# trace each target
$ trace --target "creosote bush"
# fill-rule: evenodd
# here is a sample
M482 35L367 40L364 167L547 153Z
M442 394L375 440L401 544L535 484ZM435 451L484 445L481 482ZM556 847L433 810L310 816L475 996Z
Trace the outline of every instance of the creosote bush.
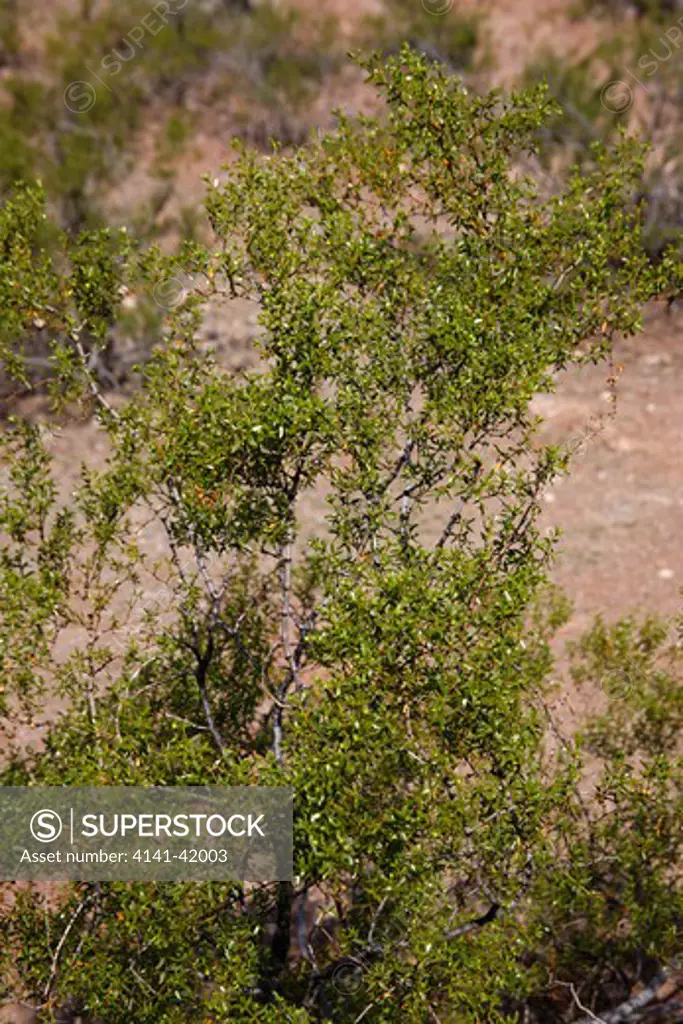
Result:
M545 201L516 168L556 109L541 86L518 94L476 96L439 66L405 48L396 58L364 63L387 108L381 119L340 117L337 129L283 156L242 149L224 184L210 186L206 206L214 242L188 243L172 258L106 231L89 235L57 262L42 246L41 192L25 187L4 208L0 289L6 370L19 378L25 369L13 339L38 318L50 345L54 401L91 407L110 445L106 466L88 465L73 499L60 498L40 432L18 420L3 435L0 657L8 729L55 689L68 698L68 711L51 725L38 754L16 745L2 783L71 785L288 784L295 792L295 879L280 884L75 884L51 906L29 886L1 916L0 970L6 999L33 1005L41 1021L55 1020L60 1008L106 1024L212 1021L468 1022L576 1020L577 1001L599 1015L624 1002L638 981L655 992L680 947L681 764L674 737L681 712L673 660L666 678L653 662L662 635L595 632L576 653L576 679L597 683L606 669L636 660L641 670L614 723L588 723L584 735L550 740L551 637L567 611L546 587L555 542L537 526L543 488L570 465L567 451L541 443L529 401L568 366L605 357L615 334L634 334L644 302L679 293L682 268L672 255L652 268L642 250L636 191L642 162L635 143L621 138L611 152L595 149L593 171L572 177L562 194ZM178 275L187 283L133 400L111 406L92 369L127 291L143 296ZM248 298L259 304L261 329L258 368L232 375L195 342L204 309ZM311 494L326 502L325 518L311 523L304 511ZM154 559L139 538L141 520L157 530ZM78 637L64 656L64 634Z

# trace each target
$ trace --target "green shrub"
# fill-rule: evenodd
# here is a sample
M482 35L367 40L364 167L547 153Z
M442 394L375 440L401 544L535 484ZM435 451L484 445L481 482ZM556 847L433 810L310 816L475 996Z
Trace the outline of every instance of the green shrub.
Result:
M683 223L683 127L678 114L682 81L679 65L674 58L668 62L653 59L653 53L665 57L667 44L658 28L649 25L625 33L601 45L579 63L567 64L550 55L529 67L525 78L528 84L546 80L563 113L548 122L541 131L539 153L544 170L558 189L571 165L576 162L585 168L592 165L592 146L596 143L609 144L623 128L646 139L650 148L637 198L644 206L643 245L652 259L658 260L671 244L680 240Z
M572 177L561 196L545 199L515 169L556 107L541 86L512 96L479 96L408 48L386 64L368 61L369 76L388 106L386 118L349 120L286 157L244 151L206 201L213 244L189 243L174 257L124 244L111 234L88 235L69 254L70 272L40 253L40 196L25 191L6 207L1 306L16 329L36 314L53 335L60 393L94 405L111 447L106 465L88 467L72 501L60 502L39 433L19 423L2 440L10 471L0 506L0 655L7 712L31 714L49 685L70 700L39 754L16 749L4 784L292 784L295 792L295 881L269 885L75 885L52 909L29 888L1 918L0 969L6 992L53 1020L59 1006L108 1024L200 1021L486 1022L575 1018L574 992L596 1014L609 1011L680 949L681 762L667 738L680 718L680 700L644 660L629 718L625 704L612 745L600 743L600 727L551 751L544 742L552 660L548 643L565 610L543 596L554 544L537 525L543 488L569 465L568 452L540 443L530 402L565 366L602 358L615 334L637 331L643 302L680 289L681 268L672 256L653 269L641 249L639 208L630 201L643 166L632 141L594 154L595 170ZM179 277L184 282L137 396L113 410L98 388L82 338L97 350L117 312L122 287L158 295ZM260 305L259 367L232 375L195 344L205 303L246 300ZM166 552L150 561L137 538L140 515L155 521ZM599 633L586 643L584 677L601 674L607 645ZM305 910L315 898L336 922L327 941ZM312 491L326 499L326 517L311 523L303 509ZM83 639L58 660L57 641L74 625ZM598 785L588 804L579 788L589 764ZM614 657L635 658L630 635L623 636ZM142 589L146 571L157 579L154 601Z

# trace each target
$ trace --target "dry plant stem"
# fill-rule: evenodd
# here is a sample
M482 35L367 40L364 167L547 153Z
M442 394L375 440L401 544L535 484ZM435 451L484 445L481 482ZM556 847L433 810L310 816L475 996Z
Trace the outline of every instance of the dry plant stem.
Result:
M683 964L683 957L681 957L662 967L650 984L643 989L639 994L629 999L613 1010L604 1013L598 1018L591 1014L578 1020L575 1024L590 1024L597 1019L603 1024L617 1024L638 1019L640 1012L650 1005L655 999L659 990L663 985Z
M60 959L62 951L75 924L87 905L91 902L93 898L92 894L88 894L83 899L73 913L58 943L53 956L48 980L43 993L43 1002L47 1003L56 978Z

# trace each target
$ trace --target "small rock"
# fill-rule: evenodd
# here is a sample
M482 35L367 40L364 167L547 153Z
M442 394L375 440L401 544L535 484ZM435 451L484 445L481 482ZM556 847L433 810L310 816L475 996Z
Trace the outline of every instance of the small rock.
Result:
M674 571L669 568L663 568L658 570L658 574L659 578L664 579L670 579L674 577Z

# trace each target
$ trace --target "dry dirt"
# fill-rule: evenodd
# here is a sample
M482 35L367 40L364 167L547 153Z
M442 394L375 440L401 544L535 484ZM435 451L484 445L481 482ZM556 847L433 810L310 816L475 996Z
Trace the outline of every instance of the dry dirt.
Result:
M683 521L683 405L679 399L683 380L682 312L667 314L660 307L648 314L644 333L617 346L614 360L623 367L619 382L616 414L575 459L573 471L545 494L547 527L559 527L563 532L554 577L574 603L574 613L557 638L556 647L561 656L564 641L578 637L600 613L608 622L631 613L657 613L670 616L682 613L681 588L683 581L683 548L675 540ZM547 417L547 431L552 440L579 435L592 415L606 408L607 390L605 367L590 367L566 377L556 395L537 398L538 412ZM589 711L605 707L604 695L587 690L577 692L566 682L558 699L563 724L569 728Z

